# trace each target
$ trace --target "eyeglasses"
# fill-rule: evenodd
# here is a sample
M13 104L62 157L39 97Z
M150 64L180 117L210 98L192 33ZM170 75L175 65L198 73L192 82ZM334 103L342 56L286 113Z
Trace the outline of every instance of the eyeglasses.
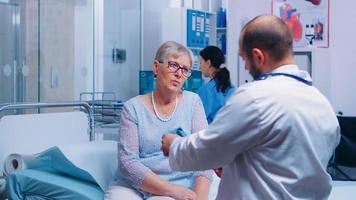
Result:
M182 74L186 77L190 77L192 73L192 70L182 65L181 65L178 63L174 61L168 61L168 67L169 71L174 72L174 73L178 71L180 69ZM162 61L157 61L160 63L165 63Z

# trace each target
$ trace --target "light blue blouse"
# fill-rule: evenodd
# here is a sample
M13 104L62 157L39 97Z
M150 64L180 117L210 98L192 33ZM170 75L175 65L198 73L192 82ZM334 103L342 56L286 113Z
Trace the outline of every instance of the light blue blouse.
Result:
M152 110L152 105L149 106L144 104L139 96L132 98L125 103L122 113L119 137L119 159L121 175L125 178L125 181L145 195L149 194L139 190L146 174L151 171L158 175L162 178L173 183L181 185L189 188L193 187L195 175L204 175L210 179L212 174L212 170L197 173L191 172L178 172L171 169L169 163L168 158L164 156L161 150L161 139L162 135L169 132L174 133L182 130L188 135L192 133L207 128L207 123L205 117L204 110L200 98L192 92L184 91L181 100L179 101L175 112L170 120L166 122L160 121Z
M214 119L216 114L221 107L224 106L228 98L235 92L236 88L233 86L229 87L231 88L226 89L224 93L220 91L219 93L216 86L217 84L214 78L208 82L202 85L198 91L199 92L197 92L201 99L203 103L204 108L207 118L208 123L210 124L213 120Z

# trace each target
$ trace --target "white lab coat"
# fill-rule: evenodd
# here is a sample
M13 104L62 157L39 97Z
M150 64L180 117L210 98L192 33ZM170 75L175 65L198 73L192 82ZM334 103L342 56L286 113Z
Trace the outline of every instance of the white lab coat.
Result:
M210 169L223 166L223 173L218 193L217 199L221 200L244 199L251 200L258 199L313 199L318 200L327 199L331 190L331 179L326 170L327 164L335 148L339 142L340 136L338 122L333 110L327 99L315 88L293 78L284 76L273 76L263 80L257 81L244 85L237 89L237 92L218 113L212 124L205 130L187 137L174 140L170 149L170 164L173 169L182 171ZM274 71L293 74L307 80L311 80L309 75L294 65L280 67Z

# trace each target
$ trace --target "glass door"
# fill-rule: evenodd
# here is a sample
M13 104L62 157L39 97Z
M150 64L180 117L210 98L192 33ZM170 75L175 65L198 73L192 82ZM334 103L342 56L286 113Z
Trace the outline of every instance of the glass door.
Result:
M19 6L15 4L4 3L0 3L0 69L0 104L7 103L12 103L22 101L23 97L23 83L22 76L19 70L20 50L20 44L19 31L20 27Z

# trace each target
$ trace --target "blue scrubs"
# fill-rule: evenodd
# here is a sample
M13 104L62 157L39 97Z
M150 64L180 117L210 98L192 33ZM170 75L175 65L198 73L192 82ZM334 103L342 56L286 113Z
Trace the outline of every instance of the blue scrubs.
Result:
M213 79L208 82L202 85L197 92L201 99L203 103L204 108L208 123L210 124L213 120L214 119L216 114L221 107L224 106L228 98L235 92L236 88L232 85L231 87L226 89L224 93L220 91L219 93L217 90L216 83L215 79Z

